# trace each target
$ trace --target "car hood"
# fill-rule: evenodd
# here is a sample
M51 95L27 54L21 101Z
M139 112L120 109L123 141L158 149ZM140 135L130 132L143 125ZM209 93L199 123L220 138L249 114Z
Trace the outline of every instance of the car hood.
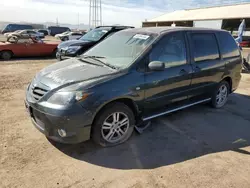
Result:
M104 66L100 65L100 66L87 63L83 62L76 58L72 58L64 61L53 64L45 68L39 72L36 76L35 80L48 87L51 89L54 89L59 87L62 88L62 87L81 82L93 80L99 78L105 77L109 75L117 74L117 70Z
M57 47L59 48L63 48L71 46L83 46L94 42L89 41L79 40L70 40L68 41L67 41L60 43L61 44Z

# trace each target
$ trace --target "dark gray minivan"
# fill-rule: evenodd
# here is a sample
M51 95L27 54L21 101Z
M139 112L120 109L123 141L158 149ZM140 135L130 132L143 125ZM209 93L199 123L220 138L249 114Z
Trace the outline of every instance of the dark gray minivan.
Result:
M234 39L227 31L206 29L169 27L148 28L129 29L118 32L95 46L80 56L50 65L38 73L27 88L25 104L32 121L36 128L49 138L64 143L78 143L92 138L97 143L103 146L113 146L128 140L136 126L139 130L144 122L153 118L163 115L201 103L209 103L216 108L222 108L227 101L229 94L236 90L240 82L242 58L240 51Z

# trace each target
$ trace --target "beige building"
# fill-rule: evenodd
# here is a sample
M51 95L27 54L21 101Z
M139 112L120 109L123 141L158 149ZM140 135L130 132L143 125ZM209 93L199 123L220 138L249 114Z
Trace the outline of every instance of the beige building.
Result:
M250 7L250 3L244 3L240 4L225 6L221 6L202 8L196 9L180 10L165 14L155 18L146 21L142 23L143 28L144 27L171 26L173 23L177 26L202 27L206 27L219 28L230 30L230 31L237 30L242 20L245 19L247 27L249 26L246 30L250 30Z

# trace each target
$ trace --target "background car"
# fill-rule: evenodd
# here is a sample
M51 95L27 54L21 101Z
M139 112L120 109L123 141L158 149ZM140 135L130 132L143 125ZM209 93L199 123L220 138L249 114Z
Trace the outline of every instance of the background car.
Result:
M135 27L127 26L100 26L93 29L91 30L84 35L78 40L72 40L63 42L58 45L58 50L56 56L59 61L69 57L74 57L83 53L96 44L100 42L106 38L117 32L126 29L133 28Z
M26 38L30 36L33 37L44 38L44 34L33 30L22 30L20 31L11 33L7 35L8 38L13 36L22 37L22 38L26 37Z
M13 57L20 57L39 56L51 56L49 55L55 56L57 48L58 43L54 42L48 42L44 42L40 39L39 38L35 39L34 37L24 38L16 36L11 36L8 41L9 42L0 43L0 57L5 60L9 60Z
M56 38L61 40L64 41L71 40L75 40L73 39L77 40L83 36L83 34L79 32L74 32L66 31L68 32L63 32L65 33L55 35Z
M23 30L17 30L13 32L10 32L4 33L4 35L7 39L8 37L8 36L14 33L17 33Z
M241 47L250 47L250 39L246 40L243 40L240 44Z
M40 33L43 33L45 37L46 36L48 35L48 30L44 29L38 29L34 30Z
M239 43L241 47L250 47L250 36L243 36L242 38L242 42ZM238 36L232 36L236 39Z
M2 30L2 34L10 32L13 32L19 30L24 30L28 29L31 30L34 28L30 25L22 24L9 24Z
M57 34L59 34L67 31L71 31L70 28L66 27L52 26L48 27L48 29L49 35L54 36Z

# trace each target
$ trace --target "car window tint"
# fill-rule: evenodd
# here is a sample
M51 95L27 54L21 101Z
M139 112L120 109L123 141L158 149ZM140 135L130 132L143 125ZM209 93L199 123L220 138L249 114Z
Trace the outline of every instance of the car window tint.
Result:
M224 59L225 58L236 57L240 55L239 48L237 44L236 43L236 42L230 34L226 32L220 32L219 34L218 32L220 44L221 46L221 51Z
M166 67L170 67L182 65L187 63L186 53L186 49L184 36L182 32L178 32L176 33L172 33L160 39L160 40L157 44L152 50L149 57L149 62L155 61L159 61L164 62Z
M194 57L195 62L199 62L208 60L212 60L219 59L219 51L218 46L215 35L211 33L199 33L195 34L192 34L191 37L193 43Z

